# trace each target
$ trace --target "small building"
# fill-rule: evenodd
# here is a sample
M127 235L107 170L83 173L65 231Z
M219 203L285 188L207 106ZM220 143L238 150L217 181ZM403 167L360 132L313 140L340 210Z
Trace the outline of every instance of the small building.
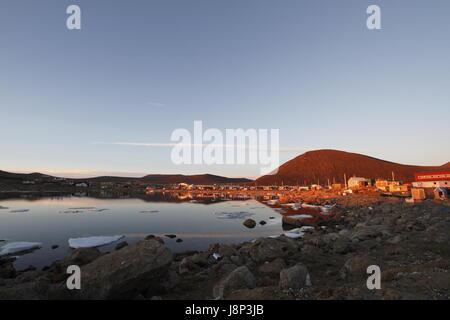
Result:
M365 178L359 177L351 177L348 181L348 188L358 188L365 187L370 185L370 180Z
M400 192L405 193L409 192L410 188L410 186L406 185L390 185L389 187L388 185L389 192Z
M343 189L345 188L345 184L338 183L334 183L333 185L332 183L332 189L336 189L338 190Z
M422 188L412 188L411 191L412 199L415 200L425 200L426 198L426 193L424 189Z
M401 181L391 180L377 179L375 182L375 187L380 190L387 191L389 191L392 185L393 186L399 186L403 183L399 182Z

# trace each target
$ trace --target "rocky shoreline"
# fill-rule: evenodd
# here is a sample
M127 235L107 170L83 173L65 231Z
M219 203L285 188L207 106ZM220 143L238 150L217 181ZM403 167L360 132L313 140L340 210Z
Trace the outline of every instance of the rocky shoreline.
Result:
M338 207L327 220L316 221L314 229L304 234L303 238L293 239L283 235L276 238L259 238L254 241L231 245L216 244L201 252L187 252L175 255L165 247L163 239L150 235L144 240L132 244L120 243L113 252L103 254L96 248L77 249L65 258L40 271L32 269L18 272L13 268L12 259L0 258L0 299L199 299L361 299L450 299L450 203L429 201L415 204L407 204L397 199L390 199L377 204L354 204ZM66 267L74 264L81 267L82 290L68 290L66 286ZM366 284L368 276L366 271L369 265L378 265L381 269L381 290L368 290Z

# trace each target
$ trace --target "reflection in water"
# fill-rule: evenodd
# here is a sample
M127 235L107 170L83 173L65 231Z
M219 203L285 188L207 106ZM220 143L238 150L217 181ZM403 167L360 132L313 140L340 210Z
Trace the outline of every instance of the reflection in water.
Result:
M31 197L15 196L9 199L0 200L1 206L10 208L6 210L0 210L0 238L15 241L42 242L42 248L20 257L16 262L16 268L21 269L33 265L40 268L66 256L71 249L68 246L68 239L95 236L107 236L124 235L126 241L130 243L142 239L151 234L164 237L165 245L175 252L194 250L203 250L213 243L234 243L252 240L256 238L281 234L283 230L280 214L270 207L255 199L242 195L232 197L225 193L198 194L194 193L170 193L141 194L138 198L113 197L109 194L97 195L90 197L64 196L60 195L49 197ZM216 213L232 213L234 212L248 212L251 216L242 216L235 219L219 219ZM242 222L249 217L255 220L258 225L253 229L247 229ZM114 250L116 243L101 247L102 252ZM7 214L8 210L30 210L25 213ZM163 236L168 234L175 235L174 239Z

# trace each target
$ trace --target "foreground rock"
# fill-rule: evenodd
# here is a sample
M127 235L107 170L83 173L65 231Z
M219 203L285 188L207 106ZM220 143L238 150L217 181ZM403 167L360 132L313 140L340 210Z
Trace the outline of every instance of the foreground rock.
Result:
M159 282L166 274L173 258L171 251L155 240L145 240L125 247L120 250L104 255L93 262L82 267L81 269L82 279L81 290L70 291L65 288L65 284L59 287L53 294L54 298L91 299L95 300L112 299L132 299L142 293L148 293L159 288Z
M303 288L311 286L311 282L309 273L307 268L302 264L298 264L290 268L285 269L280 272L280 280L279 285L280 289L284 290L288 290L290 289L295 290L299 290Z
M213 292L213 297L216 299L222 299L232 292L238 289L251 289L256 287L256 281L254 276L248 268L247 266L243 266L237 268L224 278L214 287Z

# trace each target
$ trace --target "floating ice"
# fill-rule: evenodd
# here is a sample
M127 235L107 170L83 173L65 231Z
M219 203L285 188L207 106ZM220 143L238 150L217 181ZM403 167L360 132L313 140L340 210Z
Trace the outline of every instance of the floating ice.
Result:
M42 243L36 242L10 242L0 248L0 256L3 256L12 254L26 251L40 248L42 245Z
M124 238L123 234L122 236L98 236L82 238L72 238L68 240L70 248L79 248L98 247L112 243Z
M110 209L101 209L86 207L81 207L79 208L71 208L67 210L63 210L58 212L61 213L76 213L93 212L102 212Z
M218 212L214 214L220 219L244 219L254 215L253 213L245 212Z

